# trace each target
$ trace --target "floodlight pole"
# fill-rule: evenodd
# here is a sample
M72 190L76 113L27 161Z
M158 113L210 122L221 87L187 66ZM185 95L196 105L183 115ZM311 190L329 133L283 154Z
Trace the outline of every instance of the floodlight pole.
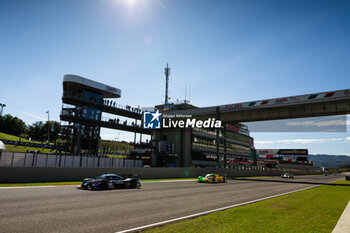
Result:
M0 103L0 108L1 106L0 112L0 116L2 116L3 110L3 108L7 105L5 104Z
M164 71L166 78L166 83L165 98L165 105L169 104L168 103L168 86L170 71L170 67L169 69L168 64L167 62L167 67L165 69L165 73Z
M49 109L46 113L48 114L48 124L47 122L48 130L48 143L50 143L50 127L49 123L50 125L49 118Z

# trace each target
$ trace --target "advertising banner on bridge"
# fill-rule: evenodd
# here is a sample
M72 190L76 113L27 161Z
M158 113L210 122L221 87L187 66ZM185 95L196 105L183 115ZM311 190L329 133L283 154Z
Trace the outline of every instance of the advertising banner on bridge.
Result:
M258 157L263 158L268 158L266 159L273 158L278 158L278 157L277 153L278 149L257 149L256 152L258 156Z
M245 128L237 126L238 125L227 124L226 127L227 130L230 131L242 134L248 136L250 136L249 130Z
M277 154L280 155L291 155L304 156L308 156L308 149L282 149L278 150Z
M295 162L297 157L292 155L284 155L283 158L283 160L287 161L291 161Z
M257 155L261 158L271 159L272 158L280 158L284 160L296 161L298 157L299 158L298 160L307 160L308 154L308 149L257 149L256 151Z

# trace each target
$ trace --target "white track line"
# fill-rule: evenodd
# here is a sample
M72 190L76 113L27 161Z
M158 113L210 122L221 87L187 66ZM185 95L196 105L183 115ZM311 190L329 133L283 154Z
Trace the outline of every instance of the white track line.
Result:
M314 188L319 186L321 185L314 185L312 186L296 190L283 193L261 198L254 200L241 203L228 206L211 210L198 213L181 217L168 220L151 224L133 228L120 231L116 232L117 233L124 233L138 231L157 226L164 225L170 223L179 221L204 215L211 213L228 209L253 203L281 196L309 189Z
M65 187L63 186L16 186L12 187L0 187L0 191L2 189L19 189L34 188L45 188L60 187Z

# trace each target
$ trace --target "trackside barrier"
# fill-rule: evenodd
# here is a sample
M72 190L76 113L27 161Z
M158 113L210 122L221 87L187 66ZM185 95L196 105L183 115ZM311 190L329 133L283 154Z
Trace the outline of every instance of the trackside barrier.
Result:
M172 178L195 178L200 175L204 175L208 173L214 173L225 174L228 176L238 177L251 176L277 176L283 174L285 171L277 169L243 169L221 168L174 168L116 168L64 168L24 167L0 167L0 183L40 182L61 181L78 181L84 178L98 176L104 173L113 173L122 175L125 174L136 174L143 179ZM294 175L300 175L319 174L321 173L317 170L308 169L310 170L298 170L293 172Z
M29 153L6 152L2 152L0 159L0 167L46 167L69 168L121 168L126 167L130 168L135 167L143 167L143 160L120 159L98 156L69 155L59 154L61 155L51 154Z

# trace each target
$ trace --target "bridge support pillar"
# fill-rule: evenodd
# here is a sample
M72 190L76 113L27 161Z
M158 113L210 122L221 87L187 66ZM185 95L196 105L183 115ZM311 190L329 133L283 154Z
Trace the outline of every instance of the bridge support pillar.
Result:
M219 167L220 159L220 129L218 128L216 128L216 149L217 161ZM216 107L216 120L220 120L220 108L218 107Z
M224 124L224 129L223 127L224 133L223 131L224 139L224 168L226 168L227 158L227 135L226 124Z

